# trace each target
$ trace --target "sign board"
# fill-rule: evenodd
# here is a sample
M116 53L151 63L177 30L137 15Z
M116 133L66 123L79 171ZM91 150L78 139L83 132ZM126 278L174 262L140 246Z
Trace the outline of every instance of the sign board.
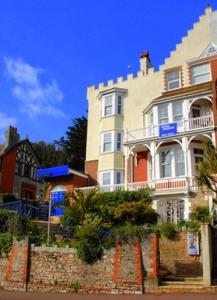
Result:
M198 232L188 232L187 235L187 244L188 254L191 255L198 255L200 254L199 243L199 237Z
M63 165L59 166L53 167L48 168L40 169L37 170L37 176L39 179L42 178L48 178L52 177L65 176L69 174L69 169L67 165Z
M177 123L171 123L167 124L164 124L160 125L159 130L159 136L162 137L170 136L178 134L177 133Z
M64 209L62 205L63 202L65 197L65 192L63 191L59 191L57 192L51 192L50 200L51 202L51 216L60 216L64 215Z

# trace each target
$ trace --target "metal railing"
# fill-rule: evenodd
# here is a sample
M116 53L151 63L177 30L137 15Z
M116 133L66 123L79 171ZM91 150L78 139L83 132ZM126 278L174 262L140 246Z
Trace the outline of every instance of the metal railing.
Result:
M202 129L212 127L214 126L213 115L211 114L209 115L201 116L201 117L178 121L179 122L172 122L177 124L177 133L181 133L199 130ZM156 124L158 125L154 125L147 127L126 132L126 142L131 142L133 141L147 139L153 137L159 137L160 135L160 126L163 125L168 125L166 124Z
M177 190L189 189L191 190L196 188L197 184L195 177L180 177L176 178L158 179L150 181L135 182L127 183L127 190L132 191L143 189L148 187L153 189L156 191L154 192L162 193L160 192L165 193L166 191ZM116 185L94 186L87 187L77 188L77 190L81 190L85 193L87 193L94 189L96 189L100 191L101 192L110 192L114 191L125 190L125 184L120 184Z

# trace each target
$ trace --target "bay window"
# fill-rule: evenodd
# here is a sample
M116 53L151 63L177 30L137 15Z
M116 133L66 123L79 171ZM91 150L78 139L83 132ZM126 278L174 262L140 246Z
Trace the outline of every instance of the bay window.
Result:
M106 95L102 97L101 106L102 104L102 117L108 117L114 115L122 115L123 111L123 96L118 94L113 93L113 94Z
M101 148L101 153L120 151L122 151L123 143L123 133L122 131L118 131L112 130L114 131L104 132L101 135L101 145L100 150Z
M177 147L174 148L169 149L161 150L160 155L160 163L159 167L160 171L160 177L162 178L173 177L177 177L184 176L185 174L185 166L184 153L182 149Z
M104 171L100 172L100 185L104 186L113 185L118 185L123 183L124 179L124 174L122 170L107 170L109 171Z
M185 174L185 167L184 158L184 154L182 150L183 149L178 149L175 151L175 155L176 171L176 176L184 176Z
M170 177L172 176L171 163L171 152L169 151L162 151L161 156L161 165L162 167L161 172L162 170L161 174L161 177Z

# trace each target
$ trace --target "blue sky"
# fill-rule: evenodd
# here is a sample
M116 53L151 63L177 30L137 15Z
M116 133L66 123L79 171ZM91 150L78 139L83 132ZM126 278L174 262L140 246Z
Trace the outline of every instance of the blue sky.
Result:
M62 136L71 123L71 119L86 114L87 109L86 90L87 86L125 75L129 73L128 66L132 66L131 72L136 72L139 67L139 54L145 50L149 50L151 54L151 59L156 69L162 64L169 53L181 39L204 12L207 2L203 0L184 0L180 1L170 0L158 1L134 0L82 0L78 1L68 0L0 0L0 141L2 141L3 133L10 123L17 126L22 137L28 135L31 141L43 140L50 142ZM213 8L217 9L216 0L209 1Z

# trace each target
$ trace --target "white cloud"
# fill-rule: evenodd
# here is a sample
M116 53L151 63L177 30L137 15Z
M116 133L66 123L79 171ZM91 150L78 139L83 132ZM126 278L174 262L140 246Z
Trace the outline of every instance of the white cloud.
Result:
M66 117L66 114L57 106L62 103L63 99L63 93L59 88L57 83L54 79L44 85L40 79L40 74L44 71L40 68L36 68L28 64L21 59L14 59L9 57L5 57L4 59L6 67L7 75L15 84L12 88L12 93L19 101L21 111L26 113L30 116L40 115L38 114L49 115L55 117Z
M4 134L7 129L8 129L9 125L13 125L14 126L16 122L16 119L14 118L9 117L3 113L0 112L0 141L2 142L4 138Z

